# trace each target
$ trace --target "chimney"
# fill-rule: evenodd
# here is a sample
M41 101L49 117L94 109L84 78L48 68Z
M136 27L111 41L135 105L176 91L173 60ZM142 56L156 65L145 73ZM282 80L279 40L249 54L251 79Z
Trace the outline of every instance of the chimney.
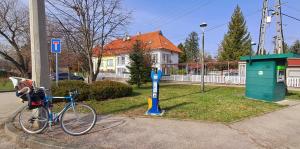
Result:
M131 40L130 39L130 35L129 37L128 33L126 33L123 39L123 41Z
M141 35L141 32L137 32L137 35Z

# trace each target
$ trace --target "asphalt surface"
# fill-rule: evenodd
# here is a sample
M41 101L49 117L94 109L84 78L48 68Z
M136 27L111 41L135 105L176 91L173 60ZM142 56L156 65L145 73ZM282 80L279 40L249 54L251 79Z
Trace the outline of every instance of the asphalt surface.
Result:
M75 137L65 134L58 125L51 131L47 131L42 134L34 135L45 140L51 140L63 143L75 145L80 148L101 148L124 149L137 149L141 148L146 149L197 149L201 148L218 149L269 149L283 149L287 148L292 149L298 149L300 146L300 104L297 100L292 102L281 102L284 104L292 104L288 107L268 114L248 119L231 124L214 123L199 121L190 121L172 120L156 118L136 118L109 116L99 116L98 121L94 128L86 135ZM2 121L20 106L22 105L14 95L14 93L0 93L0 116ZM0 148L7 149L13 148L18 149L20 148L3 134L3 130L0 130Z
M54 131L48 132L37 136L42 138L49 139L60 142L67 142L82 148L105 148L128 149L137 149L141 148L146 149L197 149L201 148L214 149L263 149L276 148L280 149L284 148L295 149L299 149L300 145L300 116L298 116L300 112L300 107L299 102L292 102L293 105L284 109L277 111L258 117L248 119L235 123L226 125L219 123L213 123L197 121L188 121L170 120L155 118L134 118L109 116L100 118L94 129L88 134L77 137L66 135L58 126Z
M2 123L12 114L21 106L24 104L20 102L20 100L14 95L16 94L12 92L9 92L5 93L0 93L0 123ZM19 149L18 145L14 142L12 142L10 138L5 135L3 128L0 128L0 149Z

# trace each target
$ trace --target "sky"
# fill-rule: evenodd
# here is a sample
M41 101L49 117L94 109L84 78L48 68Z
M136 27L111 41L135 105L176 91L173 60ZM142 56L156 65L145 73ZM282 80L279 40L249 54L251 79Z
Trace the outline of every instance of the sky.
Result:
M261 11L263 3L262 0L123 0L122 4L125 9L132 12L132 16L131 23L128 27L127 32L131 35L135 35L138 31L143 33L161 30L164 36L166 37L176 45L185 41L185 40L190 32L195 31L200 34L201 30L199 26L202 22L206 22L208 25L205 35L205 51L211 55L216 56L219 45L228 29L228 23L235 8L238 4L240 6L244 15L247 25L249 31L253 41L254 42L258 43L260 22L262 13ZM290 46L296 39L300 39L300 22L283 16L283 31L285 40ZM289 15L300 19L300 7L299 9L300 4L300 0L282 0L282 12ZM266 39L266 46L267 51L273 51L272 37L276 35L275 30L275 18L273 18L272 23L268 25ZM275 0L271 0L269 6L271 10L275 5L274 2ZM256 46L252 47L256 50Z
M123 9L128 11L132 11L132 17L126 31L130 35L135 35L139 32L143 33L161 30L164 36L176 45L183 43L188 36L188 34L194 31L200 34L201 32L199 25L205 21L208 25L205 34L205 51L213 56L217 56L217 50L224 36L228 30L228 24L235 8L238 4L240 6L246 21L246 24L250 33L253 42L258 43L260 24L262 12L261 11L263 3L263 0L121 0ZM300 22L283 16L283 30L285 42L289 45L293 44L295 40L300 39ZM300 0L282 0L282 12L289 15L300 19ZM272 18L272 23L268 25L267 30L265 47L267 51L272 52L274 48L274 46L272 42L275 35L275 18ZM269 9L274 9L275 3L274 5L275 0L269 0ZM28 5L28 0L21 0L24 4ZM252 47L256 52L257 45Z

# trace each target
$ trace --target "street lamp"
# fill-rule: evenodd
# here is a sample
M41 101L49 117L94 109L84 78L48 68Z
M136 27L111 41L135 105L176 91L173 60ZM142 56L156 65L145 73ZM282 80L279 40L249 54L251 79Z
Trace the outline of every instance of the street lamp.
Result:
M249 55L252 56L252 47L258 44L254 42L251 42L251 47Z
M204 91L204 38L205 28L207 27L207 23L203 23L199 25L201 26L200 27L202 30L202 56L201 54L202 59L201 74L201 82L202 86L201 84L202 90L203 93Z

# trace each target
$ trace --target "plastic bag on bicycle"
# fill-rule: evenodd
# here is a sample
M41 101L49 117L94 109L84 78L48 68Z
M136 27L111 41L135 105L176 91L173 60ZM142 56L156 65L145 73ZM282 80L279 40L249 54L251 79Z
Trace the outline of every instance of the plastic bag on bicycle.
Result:
M19 92L19 91L26 87L28 87L30 89L29 94L32 94L33 90L33 84L32 80L23 80L25 81L21 81L16 88L17 89L16 94L16 96L21 98L22 99L24 100L22 101L27 101L29 100L27 95L25 94L27 93Z
M36 91L35 91L30 95L30 99L28 101L28 105L29 109L33 109L38 108L42 106L43 106L44 102L45 96L44 90L40 89Z

